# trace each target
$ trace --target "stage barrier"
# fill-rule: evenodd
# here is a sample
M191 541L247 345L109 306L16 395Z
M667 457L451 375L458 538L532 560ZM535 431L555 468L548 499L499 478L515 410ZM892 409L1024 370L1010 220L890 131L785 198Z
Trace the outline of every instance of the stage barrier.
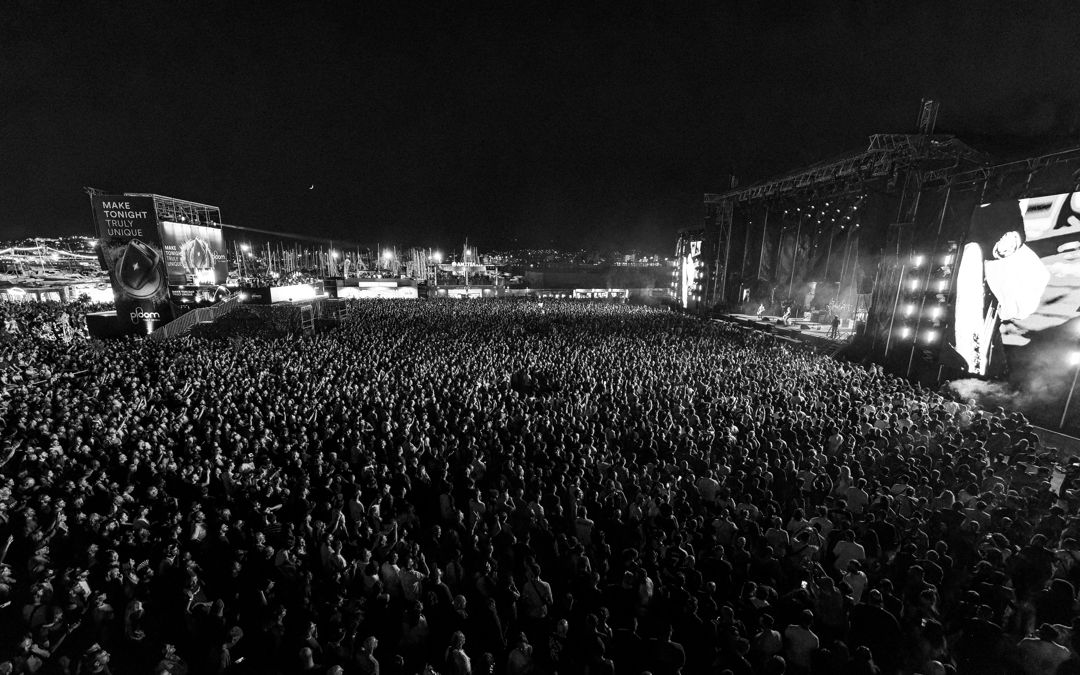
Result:
M160 342L185 335L198 323L215 321L233 311L240 306L239 296L235 295L218 304L193 310L184 314L177 319L152 332L148 337L153 341Z

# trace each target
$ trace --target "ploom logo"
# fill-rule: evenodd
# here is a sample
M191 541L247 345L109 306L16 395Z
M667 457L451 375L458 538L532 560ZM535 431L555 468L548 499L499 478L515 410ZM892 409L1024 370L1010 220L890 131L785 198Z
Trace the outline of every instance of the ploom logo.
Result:
M155 321L160 321L161 319L160 313L156 312L148 312L138 306L134 311L130 313L131 322L136 325L141 321L149 323Z

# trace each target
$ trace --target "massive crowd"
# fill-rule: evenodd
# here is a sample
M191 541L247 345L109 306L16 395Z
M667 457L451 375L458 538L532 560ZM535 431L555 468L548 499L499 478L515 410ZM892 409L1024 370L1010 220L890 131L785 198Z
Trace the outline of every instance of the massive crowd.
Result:
M1053 460L1020 414L981 410L863 366L828 359L759 335L666 311L565 302L439 301L358 302L345 325L310 335L107 342L42 340L38 330L0 331L4 378L0 407L0 673L393 673L582 675L972 673L1080 673L1076 595L1080 558L1071 464L1060 490L1050 491ZM47 322L79 308L0 305L0 327Z

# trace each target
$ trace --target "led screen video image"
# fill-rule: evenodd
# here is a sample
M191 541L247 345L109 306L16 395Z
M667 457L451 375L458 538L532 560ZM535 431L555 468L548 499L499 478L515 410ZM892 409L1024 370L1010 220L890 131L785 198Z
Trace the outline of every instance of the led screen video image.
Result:
M168 271L169 282L176 285L187 284L220 285L225 283L228 271L223 233L220 229L184 223L161 221L161 229L166 267Z
M999 375L1012 364L1031 361L1033 353L1042 352L1050 362L1059 361L1064 365L1072 351L1080 348L1080 192L989 203L975 208L966 242L962 249L955 278L955 298L952 345L972 375Z

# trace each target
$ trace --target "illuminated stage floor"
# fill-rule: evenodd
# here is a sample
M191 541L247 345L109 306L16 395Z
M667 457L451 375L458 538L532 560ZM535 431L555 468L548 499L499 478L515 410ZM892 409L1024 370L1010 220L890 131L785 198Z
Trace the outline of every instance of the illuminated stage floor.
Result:
M740 314L722 314L713 320L735 323L743 327L771 334L779 338L807 344L816 347L827 347L838 348L848 344L854 333L853 328L840 328L836 338L830 338L831 325L827 323L816 323L806 319L791 319L788 326L783 324L781 317L775 316L759 316Z

